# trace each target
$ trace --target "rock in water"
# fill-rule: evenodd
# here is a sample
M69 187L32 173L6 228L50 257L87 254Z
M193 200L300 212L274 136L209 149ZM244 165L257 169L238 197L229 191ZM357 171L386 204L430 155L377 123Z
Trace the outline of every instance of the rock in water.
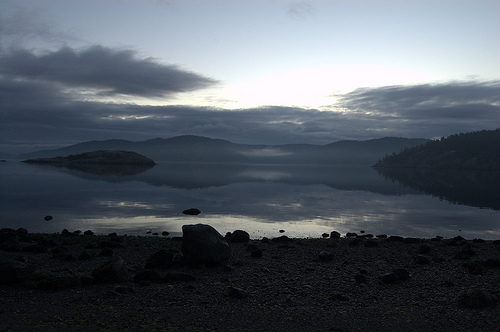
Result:
M128 281L130 276L127 267L120 256L116 256L112 258L112 259L96 268L91 272L92 277L93 277L95 282L104 283L120 283Z
M198 224L194 225L186 225L182 226L183 235L182 242L182 252L187 262L194 264L200 264L213 265L224 261L230 258L231 254L231 249L228 243L220 233L211 226L203 224Z
M197 215L201 213L202 212L198 209L194 208L192 208L182 211L183 214L190 215Z

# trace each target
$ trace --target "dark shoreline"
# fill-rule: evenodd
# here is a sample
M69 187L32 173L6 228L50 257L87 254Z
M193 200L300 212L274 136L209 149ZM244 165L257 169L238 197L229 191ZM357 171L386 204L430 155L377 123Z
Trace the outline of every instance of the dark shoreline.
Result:
M494 297L500 296L500 241L456 238L446 239L437 237L432 239L350 237L313 239L251 240L247 243L233 243L231 257L227 262L214 266L193 266L178 262L169 266L149 265L149 278L143 268L157 252L181 253L181 238L130 236L35 234L26 233L8 246L1 240L0 259L17 261L31 269L31 277L22 281L0 285L0 331L121 330L242 331L329 331L421 331L425 330L460 331L495 331L500 325L500 305L487 305L476 308L466 301L471 292L486 292ZM120 256L128 270L129 278L121 282L95 283L91 276L93 269L115 257ZM263 255L255 257L248 248L258 248ZM408 273L392 279L387 276L404 270Z

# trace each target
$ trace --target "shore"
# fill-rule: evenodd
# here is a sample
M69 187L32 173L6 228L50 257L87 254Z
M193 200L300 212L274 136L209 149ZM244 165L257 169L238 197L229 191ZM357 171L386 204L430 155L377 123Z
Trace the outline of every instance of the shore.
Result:
M182 238L57 234L31 234L19 229L15 235L0 236L0 258L4 270L0 290L0 331L94 331L98 330L163 331L429 331L497 331L500 324L500 305L496 304L500 295L500 241L486 241L478 239L444 238L422 239L393 237L378 238L363 234L337 238L291 239L284 237L277 239L251 240L247 243L231 243L231 258L224 263L212 266L184 264L180 258ZM96 282L93 270L118 256L126 267L122 282ZM166 267L156 258L166 254L175 259ZM8 264L15 265L18 276L8 279Z

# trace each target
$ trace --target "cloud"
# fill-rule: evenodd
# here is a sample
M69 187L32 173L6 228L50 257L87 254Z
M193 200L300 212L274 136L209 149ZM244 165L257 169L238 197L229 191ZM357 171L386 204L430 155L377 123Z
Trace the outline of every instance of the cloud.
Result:
M348 116L371 123L368 127L382 132L393 133L399 132L401 135L427 137L446 136L450 134L485 129L493 129L498 127L500 116L500 81L489 81L485 82L467 81L465 82L452 82L437 84L426 84L407 86L391 86L372 88L362 88L355 90L340 97L338 106L346 111Z
M100 46L94 46L80 51L68 47L64 47L56 51L40 55L28 50L15 50L3 55L0 62L0 74L19 80L34 80L52 84L59 84L82 89L97 90L98 94L107 96L124 95L146 97L165 97L177 93L191 91L207 87L216 83L216 81L198 74L183 70L173 65L164 65L150 59L139 59L135 57L136 52L131 50L116 50Z
M79 84L90 86L97 80L90 77L76 79L69 77L58 67L52 77L47 69L36 67L17 69L7 69L3 62L0 78L0 151L13 152L25 152L50 147L68 145L84 141L116 138L136 140L191 134L226 139L237 143L260 144L277 144L298 143L325 144L344 139L364 140L389 136L418 137L428 138L446 136L456 133L498 128L500 116L500 81L482 82L455 82L409 86L393 86L358 89L338 97L340 101L329 108L320 110L296 107L270 106L235 110L211 107L177 106L155 106L128 104L116 104L78 99L63 87L63 82L74 80ZM63 51L60 58L67 59L65 52L70 52L70 58L82 55L73 51ZM130 55L121 55L132 64L146 60L136 60ZM38 64L38 57L28 52L28 57ZM116 54L112 51L104 49L104 54ZM106 84L118 87L121 83L112 83ZM152 93L159 91L153 84ZM78 70L71 70L75 75L79 75ZM27 65L31 62L19 60ZM262 151L268 153L277 151Z
M288 7L287 14L294 18L303 19L305 19L313 15L314 11L314 7L309 3L304 1L298 1L300 2L295 2L291 3Z

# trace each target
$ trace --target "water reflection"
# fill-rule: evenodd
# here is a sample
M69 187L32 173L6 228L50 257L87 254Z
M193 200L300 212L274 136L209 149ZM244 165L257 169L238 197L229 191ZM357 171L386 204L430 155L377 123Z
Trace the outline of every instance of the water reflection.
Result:
M0 227L24 227L34 232L60 232L63 228L84 230L91 229L98 233L108 233L114 230L129 234L145 234L147 230L180 234L182 224L202 222L212 224L221 232L245 229L254 237L279 236L278 229L284 229L289 236L316 236L335 230L342 232L363 230L375 234L383 233L397 235L431 237L435 235L498 238L500 232L498 223L499 211L452 204L421 192L421 187L412 187L383 176L369 167L332 167L219 165L215 164L161 164L147 171L129 176L104 176L72 170L9 162L0 164ZM183 216L181 211L192 206L203 211L199 216ZM55 218L48 223L42 219L47 214ZM472 188L470 192L482 192Z
M399 168L387 169L381 168L377 170L387 178L397 181L406 187L416 189L425 193L456 204L461 204L484 208L490 208L496 210L500 210L500 171L471 170L450 170L428 169L417 169Z

